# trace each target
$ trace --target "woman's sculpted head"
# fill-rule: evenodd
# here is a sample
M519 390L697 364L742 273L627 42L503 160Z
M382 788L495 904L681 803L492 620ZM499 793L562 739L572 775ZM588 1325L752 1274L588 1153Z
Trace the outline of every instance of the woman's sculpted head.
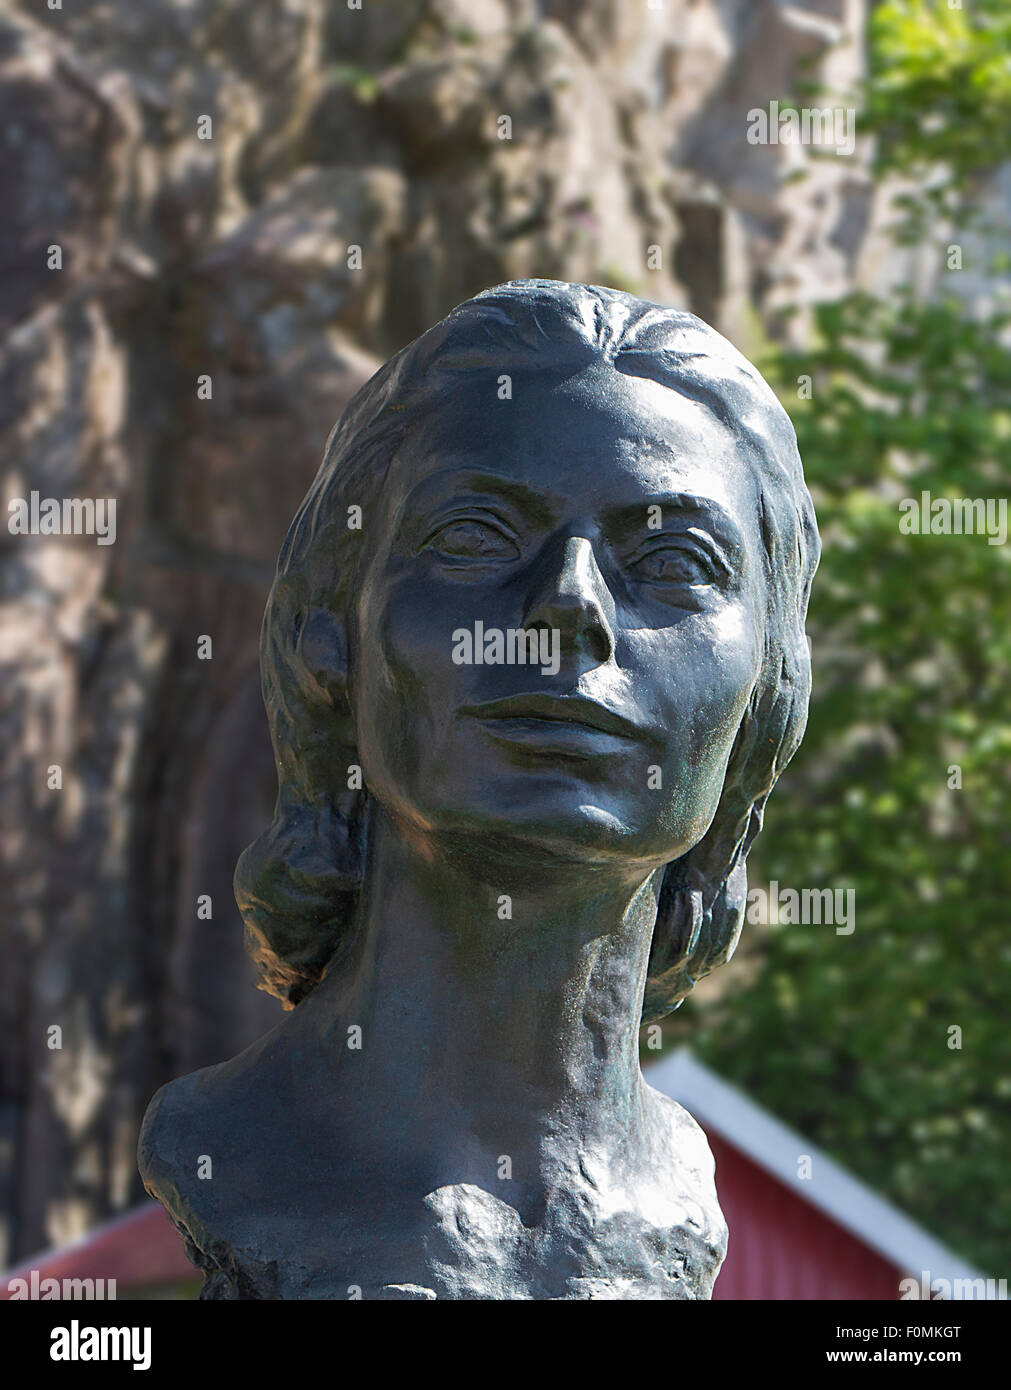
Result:
M273 823L239 860L234 883L261 985L291 1007L307 995L353 942L373 805L427 854L522 861L536 874L575 864L594 872L663 873L642 1020L665 1015L736 946L746 902L745 862L774 782L801 742L811 675L803 621L820 546L792 425L760 374L723 338L696 317L605 288L529 279L506 283L468 300L395 356L357 393L331 434L321 468L284 541L264 620L260 667L280 782Z

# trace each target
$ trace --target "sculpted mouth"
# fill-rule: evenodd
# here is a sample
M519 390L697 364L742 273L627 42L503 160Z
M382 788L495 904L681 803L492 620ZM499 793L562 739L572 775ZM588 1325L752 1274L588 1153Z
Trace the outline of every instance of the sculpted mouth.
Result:
M516 695L474 706L465 706L460 712L483 720L521 721L532 725L576 727L600 732L627 739L640 739L644 732L630 720L605 706L581 696L557 696L541 693Z

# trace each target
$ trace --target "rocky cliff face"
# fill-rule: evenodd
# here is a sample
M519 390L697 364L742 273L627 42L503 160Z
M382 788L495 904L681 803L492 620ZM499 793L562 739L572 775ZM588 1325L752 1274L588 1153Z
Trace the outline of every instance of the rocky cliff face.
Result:
M0 18L3 167L0 437L5 497L116 498L116 544L85 535L2 535L3 978L0 982L0 1263L73 1237L140 1196L133 1151L147 1099L163 1080L232 1054L277 1018L275 1002L252 991L229 882L237 854L264 824L275 788L257 677L257 631L277 549L341 408L382 359L476 290L526 274L610 284L698 311L748 349L758 327L774 332L780 306L838 292L881 261L862 154L816 161L807 147L748 143L748 110L787 95L801 74L845 84L860 71L864 0L640 0L363 0L359 8L326 0L77 0L56 11L27 0ZM212 638L212 660L197 657L200 638ZM210 920L197 914L201 894L213 901Z

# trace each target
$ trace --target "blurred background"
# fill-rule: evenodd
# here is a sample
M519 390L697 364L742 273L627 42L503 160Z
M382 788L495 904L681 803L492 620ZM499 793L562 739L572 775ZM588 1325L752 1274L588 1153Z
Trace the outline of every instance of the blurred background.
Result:
M343 405L383 360L469 295L511 277L541 276L609 285L699 313L760 365L793 415L825 545L809 618L815 684L808 737L773 795L749 871L751 886L854 890L854 930L764 920L748 923L735 963L710 977L642 1050L660 1068L690 1054L702 1107L724 1082L748 1103L716 1118L750 1163L858 1231L813 1177L779 1171L757 1136L768 1117L789 1153L816 1154L985 1276L1011 1274L1011 1059L1006 1037L1011 978L1011 546L986 536L900 532L903 498L1008 498L1011 389L1008 234L1011 217L1011 18L1004 0L797 0L75 0L60 7L24 0L0 16L0 441L4 498L116 498L116 538L0 534L3 805L0 827L0 1269L80 1240L143 1203L134 1150L145 1105L165 1080L231 1056L281 1018L278 1002L254 990L230 883L236 857L267 823L276 786L258 682L257 633L277 551ZM835 139L791 138L784 111L831 110ZM785 1295L758 1269L735 1297L819 1296L815 1282ZM735 1204L772 1200L743 1169ZM168 1282L156 1258L133 1282Z

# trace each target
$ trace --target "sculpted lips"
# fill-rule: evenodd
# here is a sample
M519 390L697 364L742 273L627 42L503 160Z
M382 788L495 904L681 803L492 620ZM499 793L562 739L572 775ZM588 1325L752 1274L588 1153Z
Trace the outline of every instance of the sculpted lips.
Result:
M605 706L581 696L558 696L541 693L531 693L512 696L478 705L466 706L460 712L481 720L493 736L515 743L578 755L627 750L628 740L642 740L645 731L624 716Z

